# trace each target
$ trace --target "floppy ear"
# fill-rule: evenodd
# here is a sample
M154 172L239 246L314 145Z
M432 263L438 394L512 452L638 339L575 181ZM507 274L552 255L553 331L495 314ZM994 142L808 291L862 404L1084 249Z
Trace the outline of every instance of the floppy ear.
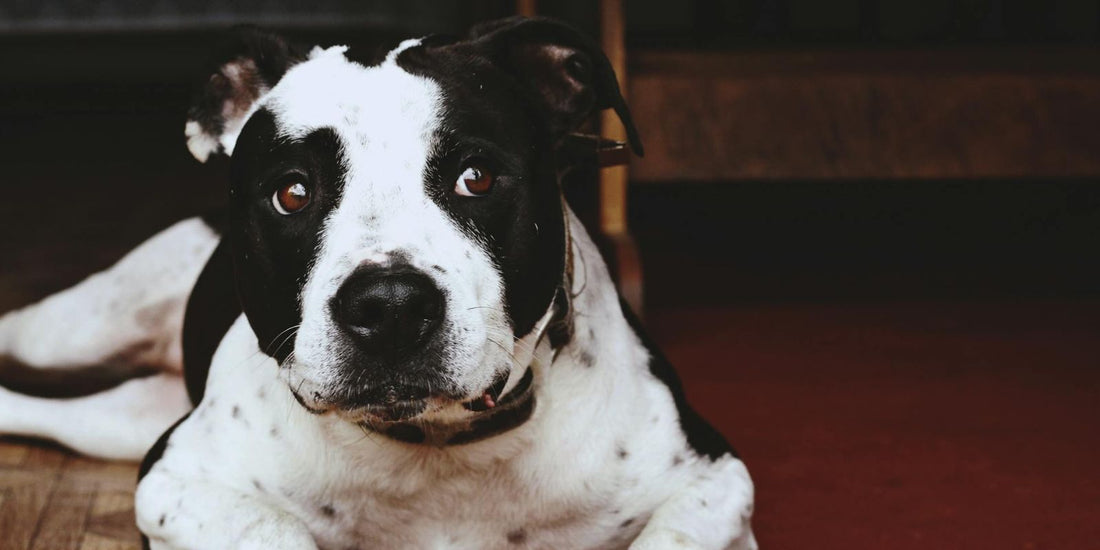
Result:
M550 129L558 142L596 111L613 108L625 127L631 147L640 157L644 152L639 136L624 100L609 60L595 42L567 24L548 18L529 18L517 16L479 25L471 31L471 41L486 46L491 60L499 67L513 74L521 85L526 86L547 115Z
M255 102L270 90L282 77L290 66L306 58L304 51L291 44L279 35L250 26L239 26L232 29L229 36L211 58L211 69L196 91L189 110L185 131L188 149L199 162L205 162L211 154L222 153L231 154L237 137Z

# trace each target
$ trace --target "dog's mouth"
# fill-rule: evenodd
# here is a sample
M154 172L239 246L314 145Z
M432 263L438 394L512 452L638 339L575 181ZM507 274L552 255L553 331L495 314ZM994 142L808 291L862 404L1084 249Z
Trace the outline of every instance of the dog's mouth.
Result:
M291 393L302 407L314 414L335 412L357 422L378 423L402 422L412 420L430 411L439 410L458 403L467 411L478 413L496 408L501 402L501 397L509 379L510 371L497 373L490 385L483 390L476 398L463 400L465 396L457 396L447 392L430 392L427 387L389 385L379 388L368 388L361 391L349 392L337 400L327 400L317 391L309 400L292 387ZM529 369L525 379L531 376Z

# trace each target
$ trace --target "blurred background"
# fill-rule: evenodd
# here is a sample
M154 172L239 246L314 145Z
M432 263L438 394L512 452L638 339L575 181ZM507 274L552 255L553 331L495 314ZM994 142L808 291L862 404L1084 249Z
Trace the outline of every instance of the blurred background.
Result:
M757 531L765 548L1087 548L1100 541L1100 440L1100 2L1093 0L630 0L622 1L627 95L648 153L631 164L625 215L639 257L647 323L682 372L690 399L739 447L758 483ZM275 28L303 42L380 49L411 35L464 33L472 23L516 13L517 1L185 0L0 0L0 311L24 305L110 264L146 237L180 218L209 211L223 203L227 162L200 165L187 154L182 134L185 110L211 44L233 23L247 22ZM54 509L82 487L55 481L66 464L92 471L98 466L56 451L12 446L0 470L0 530ZM518 4L572 22L594 36L605 35L599 1L543 1ZM574 176L568 193L595 226L602 207L595 172ZM45 547L40 530L24 529L7 548L88 547L85 534ZM14 497L11 472L30 467L44 476L35 497ZM125 512L107 530L129 545ZM96 526L95 499L80 525Z

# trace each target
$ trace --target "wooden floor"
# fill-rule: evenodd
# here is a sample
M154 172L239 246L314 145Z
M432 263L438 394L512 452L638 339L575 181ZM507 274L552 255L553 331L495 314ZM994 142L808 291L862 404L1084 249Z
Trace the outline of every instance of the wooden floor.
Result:
M10 439L0 439L0 547L4 550L128 550L140 548L140 539L133 520L133 493L137 472L137 464L104 462L80 457L50 445Z

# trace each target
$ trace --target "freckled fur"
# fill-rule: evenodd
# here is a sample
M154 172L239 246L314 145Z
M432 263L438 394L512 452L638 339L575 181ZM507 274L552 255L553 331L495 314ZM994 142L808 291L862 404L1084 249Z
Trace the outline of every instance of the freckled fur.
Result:
M573 224L574 246L588 250L585 289L577 288L582 334L592 333L600 344L589 349L603 367L594 371L571 364L576 353L561 353L551 365L552 350L543 343L534 362L539 405L532 420L510 432L475 444L446 448L422 448L371 435L332 415L314 416L299 407L284 385L274 384L278 372L273 360L256 352L255 341L242 318L235 324L216 354L207 395L219 396L243 385L270 384L268 400L244 400L240 405L258 416L254 422L280 422L294 429L278 440L233 424L218 423L215 415L197 416L181 425L171 439L174 445L140 485L137 498L140 527L152 537L183 540L196 535L181 523L162 528L153 521L165 484L186 495L182 516L209 523L219 519L210 510L209 486L192 487L190 480L201 479L216 486L229 504L240 494L248 503L261 496L246 480L253 475L266 487L295 487L294 493L267 504L294 518L295 529L310 533L321 548L342 548L357 544L382 548L425 548L446 537L458 537L454 547L509 548L508 536L521 523L529 547L625 547L641 533L652 533L653 540L672 541L671 532L704 548L724 548L728 541L737 541L733 548L754 548L748 525L753 485L742 463L731 455L714 462L702 457L671 470L667 467L687 444L676 423L640 424L635 419L676 416L668 389L646 370L648 354L623 320L613 286L582 226ZM613 461L620 441L647 452ZM329 502L340 513L333 519L318 511L317 501ZM197 471L200 464L219 466L204 476ZM241 446L254 450L245 458L234 451ZM570 346L590 346L588 339ZM202 459L190 450L202 448Z

